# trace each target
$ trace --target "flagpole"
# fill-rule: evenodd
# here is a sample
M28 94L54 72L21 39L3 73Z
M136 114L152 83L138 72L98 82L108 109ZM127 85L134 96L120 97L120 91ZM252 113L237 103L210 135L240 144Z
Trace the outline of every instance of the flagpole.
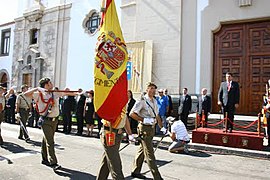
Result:
M101 10L99 11L104 12L105 12L106 8L106 0L101 0Z
M45 92L57 92L70 93L77 93L75 92L80 93L80 92L83 93L89 93L93 91L85 91L71 90L45 90L44 88Z

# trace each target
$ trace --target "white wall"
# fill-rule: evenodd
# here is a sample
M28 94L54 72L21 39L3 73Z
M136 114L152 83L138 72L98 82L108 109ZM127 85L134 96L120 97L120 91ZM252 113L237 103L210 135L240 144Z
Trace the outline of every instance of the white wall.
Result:
M79 2L75 0L72 4L71 15L70 27L69 38L68 57L67 72L67 78L66 86L72 89L82 88L86 90L93 89L93 71L95 47L95 42L96 44L98 34L91 36L89 34L85 33L83 28L82 23L87 14L93 9L99 10L99 3L96 1L92 1L91 4L87 0L83 0Z
M0 56L0 72L7 72L8 78L9 78L8 81L10 81L12 76L12 63L13 51L14 37L14 33L15 23L12 23L12 24L1 26L0 27L0 43L1 41L1 34L2 30L11 28L10 45L9 49L10 47L9 55L7 56ZM11 84L9 84L9 86L14 86Z
M184 88L188 88L188 92L192 94L195 93L196 81L196 27L197 23L196 20L197 4L197 0L183 0L182 3L182 9L181 38L181 47L180 76L180 86L179 93L182 93L182 89Z
M66 86L72 89L76 89L81 88L85 90L93 89L94 85L94 81L93 74L94 68L95 46L97 41L98 33L93 36L88 35L90 34L85 33L83 28L82 23L84 19L89 12L94 9L98 11L100 10L100 0L84 0L76 1L78 0L73 0L72 3L71 16L69 37L68 54L67 73L66 82ZM115 1L118 13L119 19L121 19L120 4L120 0Z
M159 0L122 0L122 13L123 31L126 42L133 42L149 40L153 40L152 76L152 80L157 84L158 88L168 88L171 94L179 94L180 60L180 47L181 45L180 40L181 0L173 0L169 1Z

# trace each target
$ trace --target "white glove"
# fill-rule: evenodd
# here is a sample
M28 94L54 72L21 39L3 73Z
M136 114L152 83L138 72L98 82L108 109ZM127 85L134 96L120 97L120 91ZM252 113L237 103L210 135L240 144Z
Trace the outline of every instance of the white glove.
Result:
M43 93L44 92L47 90L45 88L37 87L37 90Z
M144 124L148 124L152 125L155 121L155 119L153 118L144 118L143 123Z
M130 141L134 142L135 140L134 135L132 134L130 135L128 135L129 141Z
M167 133L167 129L163 127L162 127L160 131L162 131L163 134L166 134Z
M16 113L15 115L15 119L20 119L21 118L20 113Z

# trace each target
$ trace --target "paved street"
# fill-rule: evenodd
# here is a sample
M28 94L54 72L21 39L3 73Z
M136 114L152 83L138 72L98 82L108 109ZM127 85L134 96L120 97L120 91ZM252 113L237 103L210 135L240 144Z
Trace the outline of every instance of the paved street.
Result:
M102 152L102 147L99 139L91 137L83 137L72 135L66 135L62 133L56 133L55 139L56 145L56 152L59 162L63 166L58 172L54 173L52 169L41 164L40 148L42 133L40 129L28 128L31 140L30 144L22 140L17 139L19 126L5 123L2 123L2 133L5 143L0 149L0 180L13 179L25 180L46 179L95 179L98 169ZM165 180L170 180L179 179L184 180L195 179L206 180L212 179L214 180L219 179L224 180L228 179L232 180L247 179L253 180L262 179L266 180L270 178L270 161L261 159L241 157L230 155L210 154L207 152L191 150L189 155L181 154L172 154L163 149L156 150L156 157L160 172ZM135 155L137 147L133 144L126 147L121 153L124 174L127 179L131 179L130 174L133 159ZM151 179L152 176L146 164L144 164L142 172Z

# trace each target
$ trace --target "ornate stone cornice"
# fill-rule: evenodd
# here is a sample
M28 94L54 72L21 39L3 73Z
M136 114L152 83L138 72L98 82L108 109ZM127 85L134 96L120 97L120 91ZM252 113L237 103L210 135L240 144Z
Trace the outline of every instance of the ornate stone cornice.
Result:
M41 9L37 9L29 12L27 12L23 14L24 18L30 21L31 22L35 22L42 18L43 16L43 10Z

